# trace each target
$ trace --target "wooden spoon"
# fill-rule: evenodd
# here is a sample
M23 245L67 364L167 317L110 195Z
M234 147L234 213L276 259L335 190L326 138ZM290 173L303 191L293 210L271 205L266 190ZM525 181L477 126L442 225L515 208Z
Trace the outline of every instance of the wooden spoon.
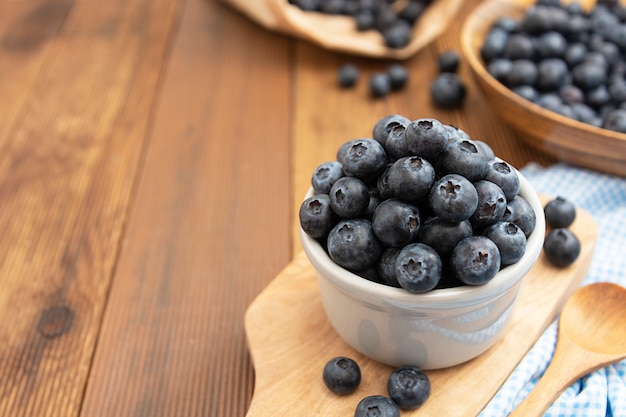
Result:
M558 395L575 381L587 374L610 364L626 358L626 288L612 283L596 283L579 288L565 304L560 316L557 344L553 358L545 373L528 397L509 416L541 416Z

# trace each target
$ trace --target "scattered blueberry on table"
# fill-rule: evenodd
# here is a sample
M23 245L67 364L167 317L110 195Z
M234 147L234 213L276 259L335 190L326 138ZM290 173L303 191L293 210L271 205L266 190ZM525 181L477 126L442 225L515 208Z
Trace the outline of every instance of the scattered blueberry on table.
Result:
M576 207L574 203L561 196L557 196L544 205L544 213L548 232L545 238L543 249L547 260L553 265L559 267L567 267L576 261L580 254L581 250L581 244L578 238L569 228L576 218Z
M345 395L350 394L356 391L361 381L361 371L359 366L356 361L350 358L342 356L338 356L328 361L324 367L322 377L323 375L323 381L329 390L338 395Z

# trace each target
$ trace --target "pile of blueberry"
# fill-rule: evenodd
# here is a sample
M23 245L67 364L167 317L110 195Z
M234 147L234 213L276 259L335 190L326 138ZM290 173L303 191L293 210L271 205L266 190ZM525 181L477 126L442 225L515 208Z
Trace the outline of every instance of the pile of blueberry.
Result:
M318 12L334 15L342 15L351 16L354 20L357 31L376 30L382 35L385 45L390 48L402 48L408 45L411 39L413 26L433 0L410 0L406 1L386 0L289 0L290 3L305 11Z
M545 108L570 118L599 127L626 133L626 6L620 5L618 0L602 0L597 2L592 9L586 11L576 2L562 4L560 0L539 0L528 8L520 19L504 17L496 21L490 29L481 47L480 52L489 73L507 87L519 95Z
M336 264L365 278L386 285L403 288L412 293L424 293L436 288L464 285L481 285L492 279L500 269L517 262L525 252L527 238L535 227L535 214L529 204L519 193L520 184L517 171L506 162L496 159L492 149L483 141L472 139L465 131L431 118L411 119L393 113L381 119L374 126L371 138L349 140L339 148L336 160L319 164L312 176L313 195L303 201L299 213L300 224L304 232L319 242Z
M430 381L426 374L418 368L413 366L405 366L394 369L389 375L387 381L387 390L388 396L380 395L373 395L363 398L358 404L355 411L355 417L400 417L400 409L407 410L413 410L419 408L429 398L431 391ZM347 395L356 391L361 381L361 371L357 363L351 358L340 356L328 361L323 370L323 381L329 390L338 395Z

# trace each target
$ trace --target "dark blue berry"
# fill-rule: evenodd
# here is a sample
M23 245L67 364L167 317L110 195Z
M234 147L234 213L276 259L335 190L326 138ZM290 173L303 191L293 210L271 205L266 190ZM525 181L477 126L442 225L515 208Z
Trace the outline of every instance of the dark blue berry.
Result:
M365 212L369 205L370 194L367 185L357 178L353 177L342 177L333 184L329 193L330 204L333 211L342 218L352 218L361 217Z
M355 412L354 417L400 417L400 410L397 404L387 397L380 395L373 395L363 398L357 405Z
M567 228L573 223L576 217L576 205L569 200L558 195L557 197L549 201L544 207L544 212L547 225L552 228Z
M406 21L402 20L397 20L390 26L382 31L383 36L385 45L390 48L402 48L406 46L410 43L412 34L411 26Z
M482 179L487 171L489 162L486 156L480 151L478 146L470 139L463 139L461 140L451 141L440 155L437 166L440 171L444 174L451 173L455 173L463 176L473 182Z
M429 205L434 214L442 220L457 223L469 219L475 211L478 205L478 194L476 188L468 179L461 175L457 174L448 174L435 182L430 191L429 196Z
M345 175L343 171L341 163L334 161L330 161L320 164L314 171L311 181L313 189L316 194L328 194L332 186L337 180Z
M441 279L442 271L442 262L440 257L434 249L422 243L413 243L403 247L397 257L395 263L397 280L401 287L411 293L422 293L427 292L435 288Z
M403 366L392 371L388 379L387 389L390 397L401 409L408 410L413 410L418 408L426 402L430 395L431 391L431 386L430 381L427 375L417 367L409 366Z
M374 98L381 98L386 96L390 93L391 89L391 79L387 73L374 73L370 78L369 83L369 87L370 95Z
M522 230L527 238L528 238L534 229L536 224L536 216L535 212L527 201L519 195L516 195L513 199L509 200L502 220L514 223Z
M407 125L405 133L405 140L408 150L414 154L426 159L431 160L445 150L448 144L449 132L445 125L436 119L428 118L421 118L413 121Z
M467 220L456 222L451 222L445 221L437 217L431 217L424 222L421 226L418 241L427 245L436 250L439 254L444 255L448 253L463 239L472 235L473 231L471 223Z
M395 263L398 256L400 252L400 248L389 247L384 249L377 264L377 271L380 278L380 282L386 285L393 287L399 288L401 287L396 277L395 270Z
M409 73L407 69L404 65L396 63L389 66L387 73L389 77L391 85L391 90L399 90L405 87L408 81L409 77Z
M392 198L384 201L376 208L372 220L372 225L375 233L379 240L385 245L392 247L401 247L417 240L420 227L420 214L417 207L397 199Z
M438 66L439 72L447 72L456 73L458 69L460 62L460 57L458 52L452 50L446 51L442 53L438 56Z
M459 280L468 285L482 285L489 281L496 275L500 268L500 254L498 248L494 242L485 236L475 235L464 239L453 249L450 259L452 271Z
M347 269L355 271L364 270L376 263L382 251L382 245L375 235L370 221L363 219L347 219L339 222L330 232L327 239L327 246L329 255L332 260L339 265Z
M323 369L323 381L329 390L338 395L346 395L355 392L361 381L361 373L360 368L356 362L351 358L340 356L332 359L327 362Z
M504 193L501 188L492 182L483 180L474 183L478 196L478 205L470 220L474 226L486 226L502 220L507 206L507 200Z
M360 71L355 65L351 64L344 64L339 68L338 75L338 82L339 86L344 88L353 87L357 82L360 76Z
M524 254L526 249L526 237L524 233L518 226L511 222L501 221L489 226L484 230L483 234L494 242L499 249L501 261L501 267L513 264L520 260Z
M438 107L445 109L453 109L461 107L463 105L466 94L466 88L465 84L457 74L453 73L440 73L430 85L430 93L433 103Z
M410 151L408 149L406 141L406 131L405 127L401 126L396 126L391 130L387 136L385 143L385 147L387 154L391 161L394 161L403 157L411 155Z
M566 228L558 228L550 231L545 238L543 249L547 259L552 264L558 267L567 267L577 260L580 254L581 246L580 242L576 235Z
M431 164L425 159L418 156L402 157L389 166L379 178L378 183L378 189L382 198L397 198L409 202L417 203L428 194L435 178L435 171Z
M519 178L515 169L504 161L493 160L489 162L489 167L484 177L485 180L492 182L499 186L504 193L507 201L513 199L518 193L520 189L520 185Z
M361 179L366 182L375 179L384 170L387 163L387 155L383 146L377 140L365 138L353 140L345 150L341 159L342 168L346 175L353 176Z
M331 207L329 195L325 194L318 194L304 200L299 211L299 219L301 227L307 234L315 239L320 239L325 238L336 223L338 219Z
M395 128L402 127L406 128L406 126L410 123L409 119L403 116L396 114L392 114L384 117L380 119L375 123L372 134L373 139L384 145L391 130Z

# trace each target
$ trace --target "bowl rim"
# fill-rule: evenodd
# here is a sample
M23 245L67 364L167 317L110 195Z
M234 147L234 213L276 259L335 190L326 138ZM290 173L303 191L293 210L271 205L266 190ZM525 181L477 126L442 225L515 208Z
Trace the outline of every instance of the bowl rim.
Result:
M426 293L414 294L402 289L371 281L357 275L343 268L331 260L319 242L309 236L299 227L300 235L303 248L311 264L316 268L318 275L323 277L335 287L350 295L358 293L358 298L365 298L368 302L380 305L387 304L425 307L444 310L452 307L452 304L462 300L464 306L476 305L492 299L507 291L523 278L536 262L542 250L545 233L545 221L543 213L543 206L537 193L529 182L517 169L513 167L520 180L520 195L530 204L536 215L536 223L533 231L527 240L526 251L519 261L502 269L487 283L477 286L463 286L433 290ZM312 186L306 194L305 199L313 195Z
M499 94L518 105L524 110L536 114L541 117L570 128L584 131L589 134L603 137L610 140L626 141L626 134L608 129L599 127L562 115L530 101L516 94L493 77L487 70L479 55L473 30L477 27L488 29L491 24L499 17L510 17L509 13L496 15L490 11L494 4L504 5L517 12L522 12L527 7L535 3L530 0L487 0L478 5L468 14L463 23L461 31L461 48L472 72ZM494 17L490 19L479 19L486 14Z

